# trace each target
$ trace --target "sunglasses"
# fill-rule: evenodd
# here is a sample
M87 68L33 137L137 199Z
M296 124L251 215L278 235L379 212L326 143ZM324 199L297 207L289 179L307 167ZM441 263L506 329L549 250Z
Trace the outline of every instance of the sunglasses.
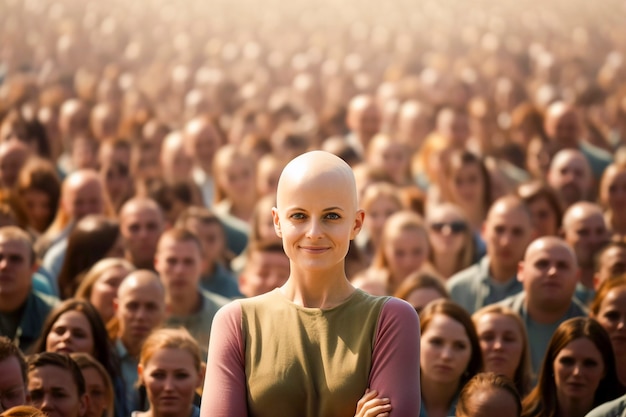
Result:
M430 228L436 232L441 233L444 228L449 228L450 232L454 234L465 232L468 228L467 222L459 221L455 221L451 222L439 222L431 223Z

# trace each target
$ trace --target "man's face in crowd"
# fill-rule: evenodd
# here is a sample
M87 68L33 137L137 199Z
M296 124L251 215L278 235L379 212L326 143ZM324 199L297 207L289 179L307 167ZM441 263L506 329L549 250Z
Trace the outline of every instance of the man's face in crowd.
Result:
M19 240L15 240L0 238L0 296L4 298L9 297L26 298L31 288L31 278L33 270L32 266L31 251L27 244ZM2 306L0 306L0 311L2 311Z

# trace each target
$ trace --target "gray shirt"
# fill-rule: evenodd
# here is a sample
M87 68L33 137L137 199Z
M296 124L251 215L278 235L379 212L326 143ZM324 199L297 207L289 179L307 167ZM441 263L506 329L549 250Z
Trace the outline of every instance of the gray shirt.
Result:
M595 408L588 413L585 417L626 417L626 394L612 401L603 404Z

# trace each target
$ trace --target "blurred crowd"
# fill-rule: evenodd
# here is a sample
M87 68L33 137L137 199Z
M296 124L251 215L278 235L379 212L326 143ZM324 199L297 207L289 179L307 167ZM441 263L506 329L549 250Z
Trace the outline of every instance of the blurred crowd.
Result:
M165 414L196 415L212 319L219 308L233 299L260 295L282 285L289 277L289 262L276 235L271 214L279 175L288 161L309 150L322 149L340 156L354 168L365 227L352 243L346 259L347 279L367 293L400 297L413 305L422 319L422 415L475 415L477 390L507 390L523 416L583 416L593 408L626 393L626 57L625 2L616 0L582 1L409 0L344 2L335 1L167 0L0 0L0 337L0 415L7 415L11 406L29 403L49 415L92 417ZM183 396L169 403L156 401L168 373L177 371ZM626 407L623 396L601 415L619 415ZM71 391L72 406L54 399L53 390Z

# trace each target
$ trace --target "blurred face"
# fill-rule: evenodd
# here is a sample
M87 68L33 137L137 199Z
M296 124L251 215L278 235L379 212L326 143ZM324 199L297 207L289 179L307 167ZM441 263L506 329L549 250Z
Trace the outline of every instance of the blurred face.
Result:
M83 313L75 310L71 310L62 314L53 325L46 339L46 351L50 352L69 353L79 352L86 353L93 355L94 351L94 336L89 321Z
M592 215L581 216L564 226L565 240L571 245L575 252L580 266L584 268L593 268L594 257L597 252L609 239L609 234L603 217L600 213Z
M160 241L155 260L155 267L161 278L169 297L175 298L182 297L187 297L198 292L198 288L203 266L202 261L202 257L200 249L194 241L176 241L171 238L166 237Z
M73 379L70 371L53 365L47 365L35 369L29 372L28 379L28 386L33 406L39 409L49 417L83 417L87 409L87 399L86 395L80 397L78 394L78 389Z
M106 166L103 166L101 171L107 192L112 201L118 201L123 198L128 196L131 192L132 186L132 179L130 178L128 165L116 164L110 164Z
M15 406L27 404L27 391L22 378L22 371L18 359L13 356L0 360L0 413Z
M225 239L224 232L221 225L217 223L213 223L207 224L202 222L197 219L189 219L186 223L186 228L194 233L200 240L203 246L203 260L213 266L213 261L220 260L225 249Z
M39 232L43 232L48 226L51 220L52 210L50 199L47 193L34 189L30 189L25 191L20 195L29 225Z
M444 208L435 210L433 213L429 213L429 224L428 235L433 249L437 254L448 253L453 257L462 250L463 246L467 243L467 235L469 226L459 215L452 211L447 210Z
M518 277L523 283L527 296L527 300L543 310L560 309L569 304L574 293L578 278L578 268L575 260L569 251L564 247L560 245L545 244L540 248L533 248L527 255L518 272Z
M471 347L469 338L462 324L444 314L436 314L422 334L421 339L421 369L422 377L430 381L442 383L458 384L461 377L467 368L471 357Z
M426 235L423 231L415 229L408 229L396 232L396 234L389 237L383 249L385 257L387 261L391 279L396 285L403 281L409 274L418 270L423 264L428 257L429 247Z
M475 164L466 164L459 168L452 180L452 189L456 197L460 203L473 206L481 203L485 192L484 187L484 180L479 166Z
M103 322L106 323L114 316L114 310L113 301L117 295L117 291L123 279L127 276L130 271L120 266L110 268L103 272L93 285L90 298L90 302L98 311L103 319Z
M515 269L519 261L523 259L524 253L531 239L531 222L529 217L521 208L513 209L502 205L497 209L492 210L489 214L484 227L484 236L487 247L487 252L490 257L490 262L505 268Z
M189 415L193 400L195 389L201 384L201 375L195 365L192 355L187 350L172 348L163 348L156 351L146 364L141 365L141 378L146 388L149 401L156 415L177 415L184 416Z
M89 181L77 187L68 187L66 192L62 197L66 211L71 218L78 220L90 214L102 214L104 209L103 192L100 182L96 181Z
M608 292L601 304L596 319L605 329L608 332L611 339L616 358L623 358L626 353L626 287L622 286L615 288Z
M528 206L531 213L532 221L537 237L548 236L554 236L558 234L558 227L556 214L549 202L544 198L537 198L528 205Z
M248 260L245 271L239 281L240 290L246 297L250 297L263 294L281 286L288 280L290 271L289 260L284 254L277 252L261 252L257 251L252 254Z
M468 399L466 406L468 414L461 413L457 414L460 417L482 417L505 416L519 416L519 407L514 397L509 391L499 388L493 387L489 389L477 392Z
M405 184L408 178L409 166L408 153L406 148L402 145L388 140L375 142L371 150L370 162L373 167L382 169L396 184Z
M164 226L162 214L155 209L150 207L138 207L135 209L125 210L120 217L120 231L125 240L127 250L133 263L137 266L146 267L152 265L158 241Z
M187 155L182 147L173 147L164 147L161 154L163 174L169 181L183 181L188 179L193 165L192 159Z
M590 181L590 176L586 162L582 157L573 157L569 158L557 158L553 163L550 169L548 177L548 182L561 196L566 205L570 205L577 201L584 200L587 195Z
M86 392L89 400L87 410L85 417L104 417L104 414L107 408L108 396L106 384L102 376L95 367L91 367L80 369L85 380Z
M603 204L607 206L615 213L620 213L622 208L626 206L626 170L620 170L616 168L609 167L605 172L604 177L601 183L600 197Z
M436 300L443 297L441 293L435 289L425 287L427 288L420 288L412 291L406 299L407 302L412 305L419 314L423 310L426 305L432 301Z
M23 242L16 240L7 240L0 237L0 297L4 298L9 297L26 298L31 288L31 278L32 272L30 248ZM0 311L2 311L1 305Z
M373 201L370 205L368 209L366 209L366 220L363 226L368 230L371 240L377 244L379 242L385 222L391 215L400 209L395 200L390 197L382 196Z
M599 267L596 278L597 282L596 286L599 286L604 281L612 277L615 277L620 275L626 273L626 248L616 247L611 247L603 252L599 260Z
M127 288L120 292L117 302L117 307L116 316L120 322L119 337L127 348L139 348L143 342L154 329L160 326L165 316L165 297L163 289L155 283L138 285Z
M484 367L484 371L491 372L504 375L513 380L517 369L521 361L524 347L522 334L518 324L513 318L500 314L485 314L475 323L483 356Z
M565 346L558 354L554 360L553 364L554 370L554 378L557 391L557 398L561 401L573 401L578 402L587 401L592 404L598 386L605 374L605 368L602 356L600 352L593 342L587 338L583 337L574 340Z
M238 201L244 198L249 198L250 194L255 192L254 166L248 160L234 160L224 166L218 173L216 177L216 181L221 189L222 189L230 200Z
M566 146L577 143L579 139L580 129L576 113L572 112L565 112L565 113L548 121L546 126L547 134L555 141Z

